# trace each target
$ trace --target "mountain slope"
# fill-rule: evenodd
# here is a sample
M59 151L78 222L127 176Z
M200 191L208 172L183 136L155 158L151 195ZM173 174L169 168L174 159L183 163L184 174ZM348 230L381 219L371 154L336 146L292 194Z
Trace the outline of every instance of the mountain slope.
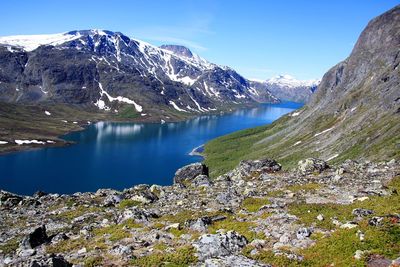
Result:
M251 87L248 81L231 69L213 64L194 54L185 47L169 45L159 48L138 40L132 39L118 32L98 30L84 30L52 35L12 36L0 38L0 101L10 103L37 104L70 104L82 106L92 110L98 110L117 113L129 108L134 112L143 116L153 116L169 119L163 113L200 113L226 109L229 106L253 104L258 101L269 102L278 101L270 93L264 91L262 99Z
M349 158L353 159L358 158L381 160L400 157L400 71L398 67L400 63L400 5L372 20L361 34L351 54L347 59L330 69L324 76L316 92L306 106L299 110L283 117L271 125L239 132L213 140L205 146L206 161L215 175L232 168L240 160L246 158L258 158L262 156L272 157L284 163L285 167L291 167L301 158L313 156L327 160L331 163L340 162Z

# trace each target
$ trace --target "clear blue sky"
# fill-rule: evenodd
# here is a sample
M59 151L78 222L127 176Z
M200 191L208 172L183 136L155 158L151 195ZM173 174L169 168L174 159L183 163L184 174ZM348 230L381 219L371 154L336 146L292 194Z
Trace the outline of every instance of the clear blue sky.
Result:
M0 19L0 36L23 34L57 33L71 30L96 28L122 32L131 37L144 40L155 45L166 43L183 44L203 57L215 63L232 67L247 78L265 79L280 74L289 74L301 79L319 78L331 67L348 56L359 35L370 19L397 5L400 1L384 0L272 0L163 0L129 1L117 0L111 1L95 0L41 0L27 1L3 1Z

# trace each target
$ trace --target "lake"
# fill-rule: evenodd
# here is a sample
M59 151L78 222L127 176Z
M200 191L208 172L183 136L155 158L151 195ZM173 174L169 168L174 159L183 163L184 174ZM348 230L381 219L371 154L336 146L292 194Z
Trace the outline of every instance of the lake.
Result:
M39 190L52 193L68 193L94 191L100 188L111 188L120 190L144 183L148 184L171 185L176 170L185 165L203 160L201 157L188 155L193 149L216 137L247 128L268 124L285 114L301 107L302 104L290 102L275 104L263 104L254 108L238 110L230 114L201 116L183 122L158 124L100 122L90 125L84 131L69 133L61 138L78 143L64 147L45 148L8 154L0 156L0 188L11 192L30 195Z

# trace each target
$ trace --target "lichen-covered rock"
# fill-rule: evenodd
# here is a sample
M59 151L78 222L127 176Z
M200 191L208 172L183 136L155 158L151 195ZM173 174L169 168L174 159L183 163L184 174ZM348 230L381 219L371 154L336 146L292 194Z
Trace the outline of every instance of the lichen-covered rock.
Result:
M328 164L324 161L320 159L311 158L307 158L309 159L302 160L298 162L298 170L301 174L305 175L306 174L311 174L315 172L320 173L325 170L329 168Z
M195 163L188 165L181 168L176 171L174 178L174 184L186 185L185 184L185 182L190 182L200 175L203 175L208 176L208 170L207 166L201 163Z
M240 252L243 247L248 243L247 239L243 236L234 231L229 231L224 234L210 234L202 235L194 244L195 249L196 247L198 258L201 260L234 254Z
M281 170L281 165L272 159L263 159L259 160L245 160L241 161L237 167L226 175L232 180L237 181L243 180L256 174L261 179L265 180L267 178L264 176L260 176L263 174L273 173Z

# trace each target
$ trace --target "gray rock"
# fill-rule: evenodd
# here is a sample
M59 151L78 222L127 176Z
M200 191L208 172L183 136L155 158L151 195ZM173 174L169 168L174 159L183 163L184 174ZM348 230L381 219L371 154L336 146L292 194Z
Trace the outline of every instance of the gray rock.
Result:
M120 195L116 195L112 194L114 195L110 195L105 198L103 202L103 206L107 207L114 206L122 201L123 197Z
M311 228L307 228L303 227L303 228L298 229L296 233L297 240L298 239L304 239L310 237L312 233L313 232Z
M384 218L382 217L381 217L376 216L368 220L368 224L372 226L378 226L382 224Z
M270 265L264 264L251 259L247 258L242 255L228 255L230 256L216 258L206 259L204 263L204 264L198 266L215 267L273 267Z
M320 159L311 158L307 158L309 159L302 160L298 162L298 170L301 174L305 175L306 174L311 174L315 172L321 173L323 171L329 168L328 164L324 161Z
M358 208L357 208L352 211L352 213L353 215L359 217L365 217L373 214L374 212L373 210Z
M201 187L201 186L205 187L209 187L211 184L211 182L208 176L206 175L199 175L193 179L191 183L192 183L192 186L197 187Z
M243 236L234 231L229 231L224 234L210 234L202 235L193 245L196 249L199 260L203 260L216 257L225 256L237 253L248 243L247 239Z
M208 167L201 163L194 163L189 165L188 165L181 168L176 171L174 179L174 184L178 184L185 185L185 182L190 182L196 178L197 176L202 175L208 176Z

